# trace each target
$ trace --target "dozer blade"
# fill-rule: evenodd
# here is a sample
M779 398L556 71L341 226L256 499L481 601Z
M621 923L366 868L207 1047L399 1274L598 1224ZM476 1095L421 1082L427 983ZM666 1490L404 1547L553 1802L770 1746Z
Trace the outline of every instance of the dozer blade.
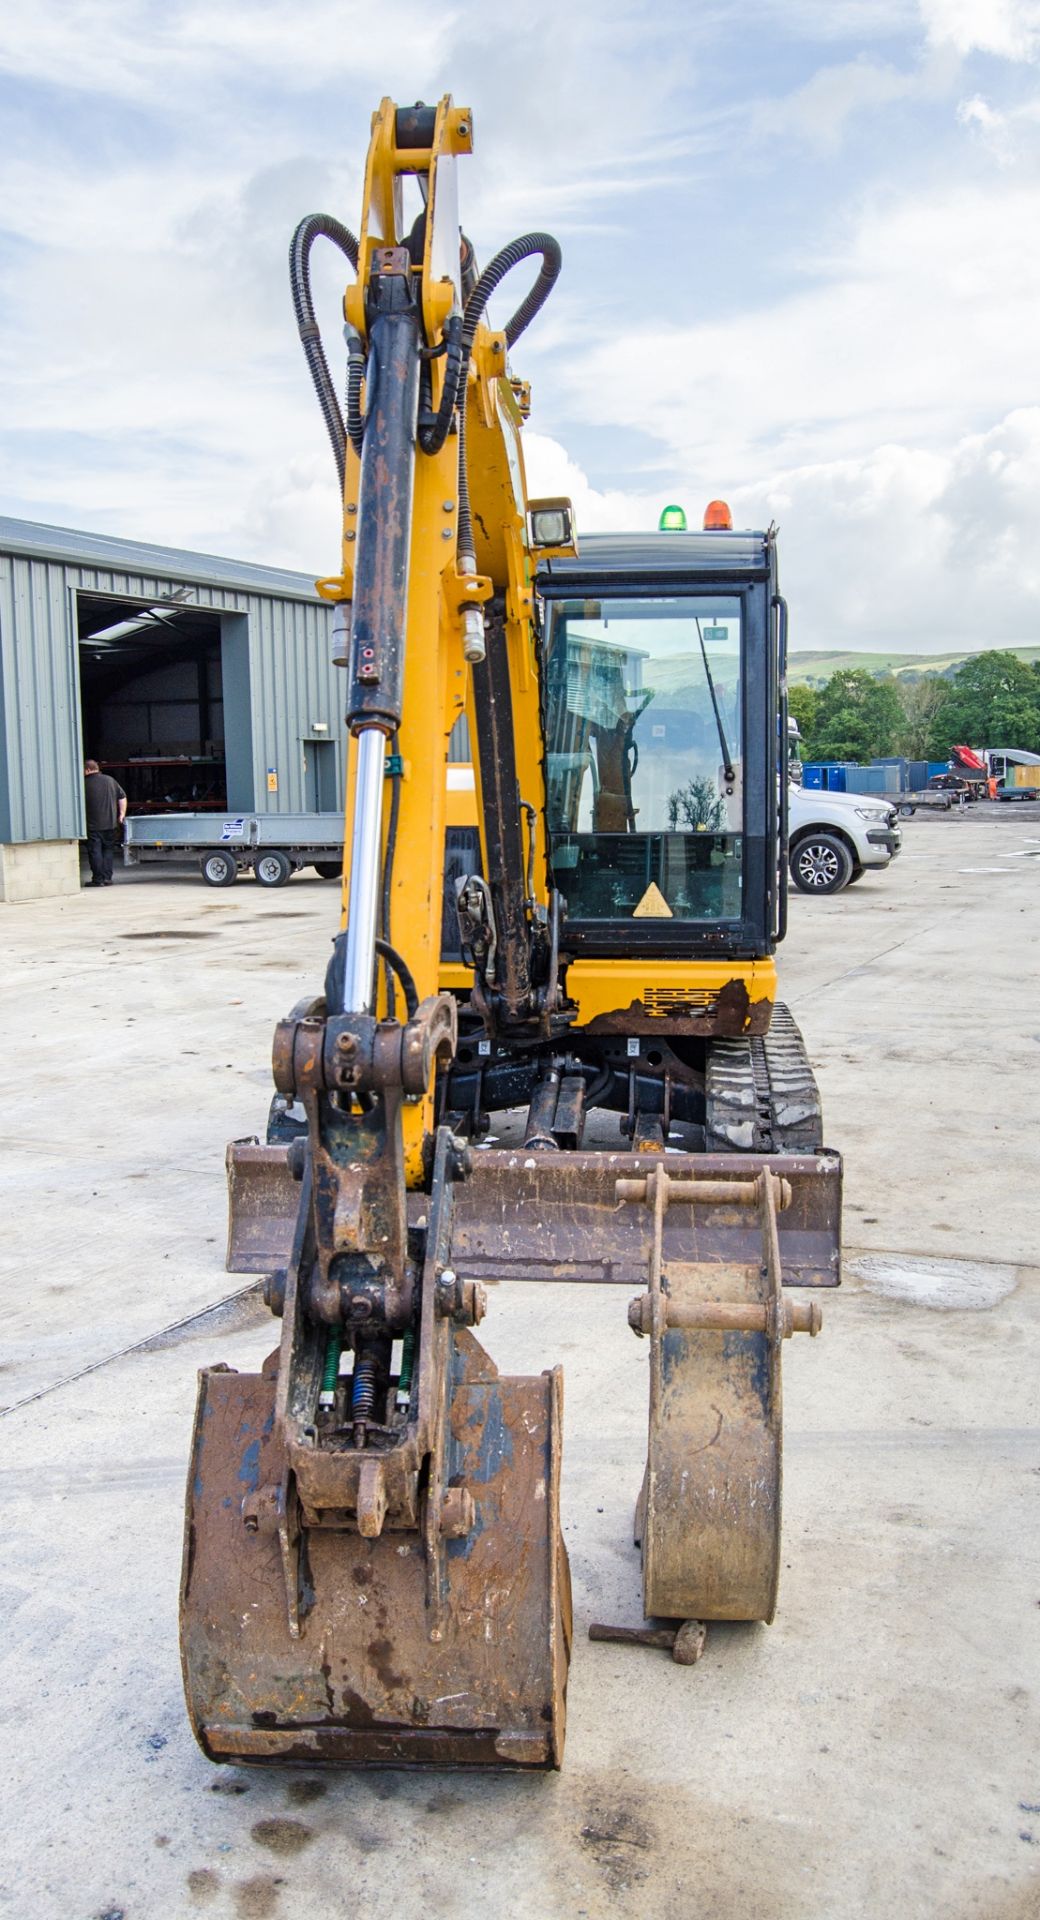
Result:
M773 1155L580 1152L481 1151L471 1153L468 1176L457 1192L452 1239L452 1263L461 1275L477 1279L558 1280L640 1285L645 1281L653 1237L650 1217L643 1209L617 1205L617 1181L644 1177L662 1163L673 1181L696 1180L718 1190L714 1200L698 1209L692 1240L690 1223L665 1214L662 1254L705 1262L759 1262L761 1234L755 1214L727 1199L726 1186L736 1190L767 1167L787 1184L791 1195L778 1223L783 1284L802 1287L836 1286L840 1277L841 1162L838 1154Z
M255 1514L257 1493L284 1484L285 1464L275 1416L276 1370L256 1375L213 1369L201 1373L188 1494L182 1589L182 1655L188 1708L199 1744L213 1761L331 1763L353 1767L435 1765L540 1768L559 1766L564 1739L564 1693L571 1632L569 1576L558 1516L562 1378L558 1370L535 1377L502 1377L471 1333L452 1332L442 1485L445 1520L434 1526L428 1510L416 1530L387 1527L374 1539L342 1526L340 1514L294 1532L294 1514Z
M561 1153L492 1149L470 1153L468 1177L456 1192L451 1259L456 1270L466 1278L606 1282L632 1287L644 1283L652 1238L648 1217L637 1209L618 1208L614 1189L617 1178L644 1175L659 1162L661 1155L585 1151ZM767 1165L791 1187L791 1200L778 1221L783 1278L786 1286L835 1287L840 1279L841 1159L827 1151L801 1155L668 1154L666 1164L671 1177L745 1181ZM237 1273L271 1272L288 1266L299 1197L286 1146L240 1142L228 1148L229 1233L228 1270ZM697 1214L696 1259L757 1261L759 1233L755 1218L719 1203ZM664 1254L680 1251L688 1260L688 1225L666 1219ZM410 1196L413 1214L425 1209L424 1197Z

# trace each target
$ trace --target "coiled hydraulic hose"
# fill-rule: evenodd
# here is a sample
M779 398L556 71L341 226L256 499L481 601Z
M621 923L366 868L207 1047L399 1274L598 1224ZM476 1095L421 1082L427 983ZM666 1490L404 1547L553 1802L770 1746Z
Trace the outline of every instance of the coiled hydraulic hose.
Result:
M562 265L562 253L558 243L551 235L535 232L516 239L501 250L481 273L466 302L463 341L467 356L481 316L489 300L508 273L524 259L538 255L542 257L542 266L534 284L505 327L507 346L513 346L540 310L556 282Z
M479 276L466 297L463 316L453 314L445 325L445 377L437 416L419 430L420 447L431 455L444 445L456 406L460 407L459 545L463 554L474 553L465 458L465 392L469 358L476 330L487 303L508 273L525 258L540 256L543 263L534 284L505 327L507 346L513 346L543 305L560 272L562 256L558 242L548 234L534 233L519 238L500 251ZM310 251L319 236L333 242L358 272L359 244L353 233L331 215L313 214L300 221L290 244L290 284L300 338L331 443L341 488L344 484L347 438L360 456L364 430L360 396L366 361L364 345L354 329L347 329L348 363L345 421L328 366L313 305L310 277ZM468 262L472 262L472 250L465 241Z
M463 315L452 314L445 327L446 366L441 401L434 422L420 431L420 444L424 452L435 453L444 445L456 405L465 406L465 386L471 349L479 321L490 298L509 271L524 259L539 254L543 263L536 282L506 326L507 345L512 346L537 314L555 283L563 261L558 243L550 236L534 232L511 243L496 256L469 289ZM469 517L468 490L460 446L460 533L468 527L468 542L459 541L462 552L472 554L472 531ZM471 260L473 249L465 242Z
M459 387L461 400L459 423L459 501L458 544L460 554L473 557L474 549L465 446L465 396L469 359L477 328L488 302L508 273L527 257L541 256L542 264L534 284L505 327L506 345L512 347L538 313L553 288L562 266L562 253L558 242L548 234L536 232L517 238L500 251L480 274L466 301L461 335L462 363Z
M314 309L310 281L310 252L315 240L320 237L328 238L345 256L357 273L359 260L359 244L354 235L331 215L313 214L300 221L291 241L289 258L291 291L300 338L332 447L341 486L345 483L346 445L346 426L329 370ZM350 389L348 381L348 414L350 407Z

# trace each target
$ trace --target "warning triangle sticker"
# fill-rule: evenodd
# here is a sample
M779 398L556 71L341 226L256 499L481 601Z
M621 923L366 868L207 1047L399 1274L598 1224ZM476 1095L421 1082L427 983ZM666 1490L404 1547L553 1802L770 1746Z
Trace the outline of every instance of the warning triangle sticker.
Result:
M673 917L672 911L656 883L651 882L646 891L634 910L633 917Z

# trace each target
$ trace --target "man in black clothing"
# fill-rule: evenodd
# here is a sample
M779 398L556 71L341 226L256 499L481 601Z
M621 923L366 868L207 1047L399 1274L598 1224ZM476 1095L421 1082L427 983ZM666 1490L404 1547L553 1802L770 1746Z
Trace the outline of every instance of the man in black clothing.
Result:
M127 796L114 778L101 772L96 760L90 759L85 762L85 801L88 858L94 887L113 885L114 851L127 810Z

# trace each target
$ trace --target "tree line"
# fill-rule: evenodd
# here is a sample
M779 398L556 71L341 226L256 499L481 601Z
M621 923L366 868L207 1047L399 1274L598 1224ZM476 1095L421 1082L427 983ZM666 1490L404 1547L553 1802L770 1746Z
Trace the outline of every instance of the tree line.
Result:
M801 684L789 688L789 708L802 734L802 758L808 760L867 762L897 753L916 760L947 760L954 745L1007 747L1040 752L1040 661L1027 665L1009 651L994 650L974 655L949 676L925 672L910 677L848 669L838 670L818 689Z

